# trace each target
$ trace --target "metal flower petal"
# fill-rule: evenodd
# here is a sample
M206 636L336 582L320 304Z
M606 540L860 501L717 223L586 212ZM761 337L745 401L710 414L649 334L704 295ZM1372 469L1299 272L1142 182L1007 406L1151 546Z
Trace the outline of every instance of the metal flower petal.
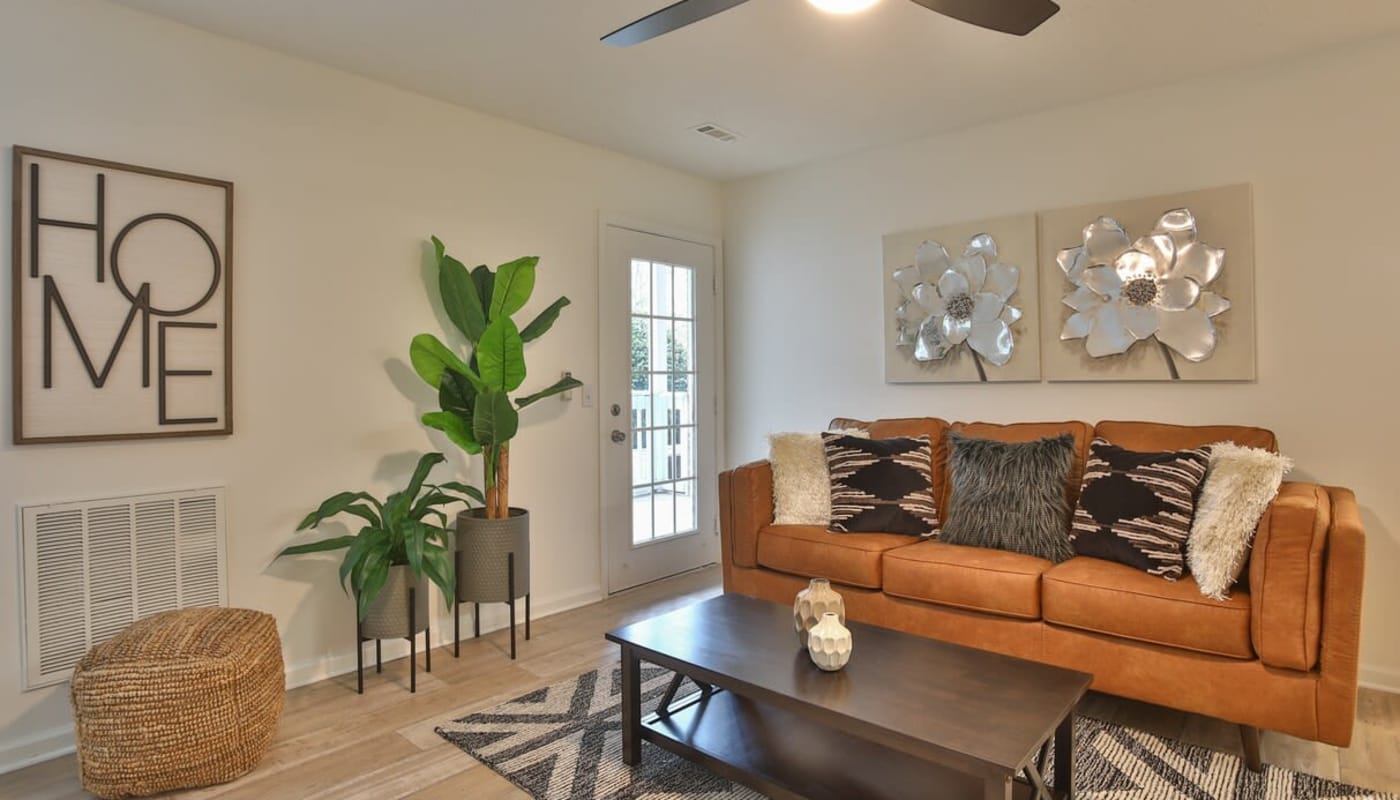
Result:
M972 313L972 320L974 324L998 319L1005 305L1004 301L997 295L986 292L982 292L973 295L974 303Z
M1119 315L1124 326L1135 339L1139 340L1147 338L1156 333L1159 327L1159 311L1151 306L1137 306L1130 303L1123 303L1118 307Z
M943 337L951 344L955 345L963 343L968 337L973 323L970 318L958 320L950 316L940 317L940 331Z
M1167 211L1159 219L1153 233L1165 233L1172 238L1178 249L1196 241L1197 237L1197 223L1191 211L1185 208L1180 208Z
M1019 267L998 262L988 267L982 291L995 294L1003 300L1008 300L1017 291L1019 280Z
M1232 303L1226 298L1213 292L1207 291L1202 291L1197 302L1197 307L1203 311L1209 317L1214 317L1230 309Z
M903 267L894 271L893 276L895 282L900 291L902 297L906 299L912 299L914 290L921 280L920 274L917 267L911 265Z
M1061 250L1057 256L1057 262L1068 280L1077 286L1082 285L1082 274L1087 265L1087 256L1084 246L1078 246Z
M1159 233L1140 238L1133 244L1133 250L1148 255L1153 263L1152 273L1159 277L1167 275L1173 267L1176 256L1176 246L1170 236Z
M965 256L980 255L986 263L992 263L997 260L998 252L995 240L990 234L980 233L970 239L964 253Z
M1207 286L1219 276L1224 269L1225 250L1201 243L1192 243L1178 250L1176 265L1172 273L1173 276L1193 279L1201 286Z
M915 264L924 282L933 283L951 266L951 261L946 250L942 244L934 241L924 241L917 249L915 255Z
M1023 314L1019 308L1007 304L1003 309L1000 318L1008 324L1014 324L1022 318Z
M1061 340L1081 339L1087 336L1092 329L1095 311L1087 311L1072 314L1063 327L1060 336Z
M999 319L988 321L975 322L972 326L967 341L970 346L995 366L1003 366L1010 361L1014 345L1013 336L1007 323Z
M925 310L927 315L942 315L945 311L945 305L934 286L926 283L920 283L915 288L912 296L914 301Z
M1189 308L1197 302L1201 292L1199 285L1193 280L1185 278L1169 278L1160 282L1158 289L1157 302L1165 311L1181 311Z
M929 317L920 325L915 344L914 357L917 361L926 362L943 359L952 350L952 345L946 341L940 330L939 319L934 317Z
M1196 362L1202 361L1210 357L1215 347L1216 337L1214 326L1205 312L1199 309L1189 309L1181 312L1164 312L1161 316L1161 326L1156 335L1158 340L1189 360Z
M1122 283L1141 277L1157 277L1158 262L1152 255L1136 250L1129 250L1118 257L1114 263L1115 270Z
M953 263L952 269L965 277L968 283L969 293L976 293L981 291L985 282L987 267L987 263L981 255L965 255Z
M1124 325L1120 317L1118 305L1110 303L1102 306L1094 313L1093 326L1086 339L1086 349L1090 356L1097 357L1120 354L1127 351L1135 340Z
M945 301L956 296L970 294L970 287L967 278L962 274L952 269L948 269L937 278L938 292Z
M1063 303L1076 311L1082 312L1098 306L1105 302L1102 297L1087 287L1081 286L1061 299Z
M1120 223L1111 217L1100 217L1083 229L1084 249L1089 265L1112 264L1117 257L1130 248L1130 239Z
M1119 273L1113 266L1095 266L1085 270L1083 277L1085 286L1101 296L1110 299L1117 299L1121 294L1123 283Z

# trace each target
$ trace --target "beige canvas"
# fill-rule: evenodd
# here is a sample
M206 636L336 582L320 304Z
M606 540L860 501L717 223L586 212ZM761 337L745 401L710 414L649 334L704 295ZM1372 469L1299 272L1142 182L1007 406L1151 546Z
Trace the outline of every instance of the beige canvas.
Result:
M892 276L896 270L914 263L915 254L921 243L932 240L943 244L953 259L961 255L970 240L979 234L990 234L996 242L999 262L1019 268L1017 291L1009 297L1008 304L1020 310L1021 318L1010 325L1014 345L1010 360L1002 367L981 359L987 382L1040 381L1039 321L1036 217L1032 213L1015 216L940 226L883 236L883 261L880 279L883 290L885 380L890 383L943 382L980 382L981 378L967 342L955 348L942 360L919 362L914 359L912 346L897 346L898 328L896 310L905 299Z
M1195 363L1175 353L1173 360L1181 381L1248 381L1256 378L1254 262L1252 195L1250 185L1238 185L1124 201L1101 203L1045 212L1040 215L1041 331L1042 369L1048 381L1168 381L1173 379L1164 354L1154 338L1137 341L1124 354L1094 358L1087 353L1084 339L1061 340L1062 329L1073 312L1062 300L1075 288L1056 261L1059 251L1082 244L1084 227L1103 215L1118 220L1132 240L1150 233L1164 211L1187 207L1196 218L1199 241L1225 249L1224 270L1208 289L1229 299L1231 308L1212 319L1216 329L1216 346L1209 358Z

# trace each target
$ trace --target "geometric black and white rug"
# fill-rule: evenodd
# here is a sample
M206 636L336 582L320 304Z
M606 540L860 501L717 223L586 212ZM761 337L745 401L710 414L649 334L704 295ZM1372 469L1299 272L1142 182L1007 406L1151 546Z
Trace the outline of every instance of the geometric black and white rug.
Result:
M436 732L538 800L758 800L761 795L645 741L642 766L629 768L621 760L620 669L593 671L438 727ZM1371 791L1268 765L1261 775L1248 771L1240 758L1083 716L1076 724L1077 797L1092 800L1400 800L1396 795ZM654 708L669 683L671 672L644 663L642 671L643 708Z

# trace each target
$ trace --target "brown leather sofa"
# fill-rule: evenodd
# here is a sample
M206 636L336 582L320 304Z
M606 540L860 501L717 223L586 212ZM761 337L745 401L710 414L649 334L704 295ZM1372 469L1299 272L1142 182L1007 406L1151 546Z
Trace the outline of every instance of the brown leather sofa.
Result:
M1248 757L1257 764L1257 729L1264 728L1340 746L1350 744L1356 707L1359 635L1365 544L1355 496L1348 489L1287 482L1260 522L1246 571L1227 602L1205 598L1190 575L1174 583L1116 563L1081 556L1059 564L1015 553L958 546L889 534L833 534L818 526L773 526L772 467L764 460L740 466L719 476L724 589L788 604L811 577L829 577L845 598L848 616L860 621L1092 673L1096 690L1240 723ZM1144 451L1188 448L1223 440L1277 450L1275 434L1260 428L1229 426L1190 427L1141 422L988 424L913 418L874 421L838 420L833 425L864 427L875 437L928 435L934 447L933 489L942 509L947 509L946 432L1018 442L1069 432L1076 438L1077 455L1066 492L1075 501L1090 441L1097 435L1123 447Z

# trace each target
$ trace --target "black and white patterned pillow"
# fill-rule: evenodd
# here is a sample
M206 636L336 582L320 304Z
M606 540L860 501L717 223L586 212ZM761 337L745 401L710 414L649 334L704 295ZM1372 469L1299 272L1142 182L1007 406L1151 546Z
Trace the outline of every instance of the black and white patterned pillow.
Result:
M1186 543L1189 536L1197 497L1209 465L1209 447L1169 452L1139 452L1118 447L1099 437L1092 441L1078 504L1072 521L1071 540L1076 553L1122 563L1174 581L1184 573Z
M938 525L938 514L932 490L931 468L932 458L928 436L872 439L826 433L823 440L831 484L832 516L829 529L834 532L883 532L925 536L933 533Z

